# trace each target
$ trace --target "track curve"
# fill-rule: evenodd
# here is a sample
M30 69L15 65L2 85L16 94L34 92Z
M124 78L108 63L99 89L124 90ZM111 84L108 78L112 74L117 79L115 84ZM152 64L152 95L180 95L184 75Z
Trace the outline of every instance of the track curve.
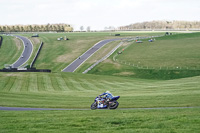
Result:
M32 54L33 50L33 45L30 40L25 37L24 37L17 35L12 35L20 39L21 40L22 40L24 47L24 49L21 55L16 62L12 64L12 68L18 68L19 67L28 61Z

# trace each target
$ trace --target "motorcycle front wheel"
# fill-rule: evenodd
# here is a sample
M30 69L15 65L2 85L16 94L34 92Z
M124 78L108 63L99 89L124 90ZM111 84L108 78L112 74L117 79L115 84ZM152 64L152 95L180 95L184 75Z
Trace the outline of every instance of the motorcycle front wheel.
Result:
M91 106L92 111L93 110L97 109L97 103L95 101Z
M116 109L118 107L119 103L116 101L113 102L109 105L109 109Z

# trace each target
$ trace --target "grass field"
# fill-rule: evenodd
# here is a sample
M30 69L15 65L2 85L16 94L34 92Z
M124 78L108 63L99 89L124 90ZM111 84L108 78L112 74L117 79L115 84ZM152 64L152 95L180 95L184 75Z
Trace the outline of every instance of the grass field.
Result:
M18 39L14 38L16 37L8 36L3 36L3 41L2 45L0 49L0 69L4 68L4 64L13 64L20 56L22 52L24 47L23 48L22 42Z
M200 44L199 46L200 38L200 33L190 33L188 34L179 34L171 36L167 36L156 38L156 41L152 43L148 42L147 40L142 43L134 43L127 48L123 53L123 54L117 56L116 59L123 61L129 62L133 64L146 67L147 66L150 68L155 68L166 67L164 68L170 67L168 68L177 67L185 69L187 68L192 69L196 68L200 69Z
M85 74L58 73L0 73L0 106L8 106L35 107L40 107L63 108L89 108L95 97L104 91L109 90L115 95L120 95L121 97L119 100L121 109L122 108L149 107L171 107L176 106L180 107L185 106L200 106L199 101L200 101L199 76L190 78L171 80L161 81L163 80L148 80L109 76L83 75Z
M200 47L199 43L200 39L200 33L190 33L188 34L178 34L171 36L167 36L156 38L156 41L152 43L148 42L148 40L144 40L143 43L131 43L127 46L124 46L118 49L121 51L125 48L124 52L118 55L116 54L112 56L106 60L96 67L88 73L95 74L112 75L134 77L139 78L162 79L168 79L181 78L200 75ZM116 60L118 61L113 61L113 56Z
M55 72L59 72L81 55L91 47L98 42L105 39L116 38L114 35L115 33L112 32L112 36L110 32L96 32L92 33L43 33L39 34L39 39L44 42L44 45L40 54L40 55L36 61L34 65L38 68L45 69L50 69ZM128 32L122 32L120 37L130 37L143 36L158 35L163 34L165 33L157 32L153 33L147 32L142 33ZM65 36L70 39L67 41L57 41L57 38L62 37L64 38ZM29 37L33 34L26 34L27 38L29 35Z
M165 71L167 70L140 69L121 63L113 61L113 55L95 68L87 74L80 74L82 71L95 61L99 59L118 43L114 42L102 48L87 61L82 66L76 73L64 73L59 71L101 39L114 38L108 33L53 33L51 34L41 34L39 39L44 42L44 46L40 55L36 63L36 68L43 68L52 69L52 73L0 73L0 106L9 107L25 107L48 108L89 109L95 97L103 92L107 90L111 91L114 95L120 95L119 103L119 108L140 108L163 107L200 107L200 77L195 69L191 75L187 74L194 70L185 70L185 73L175 70ZM200 129L200 113L199 108L186 108L178 109L173 108L169 109L160 109L112 110L83 110L37 111L0 111L0 132L121 132L148 132L158 133L162 132L166 133L173 132L191 132L198 133ZM127 43L120 48L120 50L126 47L125 52L116 58L120 60L126 59L127 61L134 62L132 51L140 53L143 55L140 50L144 49L154 52L154 49L164 49L157 46L166 47L163 43L170 42L169 46L173 46L182 51L186 49L179 49L179 45L186 45L188 50L192 48L189 55L193 60L194 65L198 66L199 55L198 50L199 46L194 42L198 42L199 34L195 34L196 38L193 34L183 34L157 39L153 44L143 43L144 44ZM125 32L121 33L122 37L129 36L141 36L158 35L164 33L135 33ZM57 41L56 38L66 36L71 40L68 41ZM191 46L186 43L189 37L194 41ZM159 55L157 63L162 62L162 55ZM175 63L181 57L176 51L177 55ZM182 52L183 56L182 58L186 58L186 53ZM184 43L178 39L185 39ZM152 58L155 57L154 53L151 54ZM3 60L3 56L0 56L0 60ZM167 56L165 57L170 59L173 57ZM171 60L166 64L170 64ZM169 80L161 80L163 79L171 79ZM170 49L168 52L172 52ZM146 58L144 57L144 63Z
M21 111L0 111L0 122L1 122L0 126L1 132L55 132L83 132L81 133L90 132L98 132L105 133L110 132L125 133L129 132L154 133L170 133L174 132L185 133L198 133L200 128L199 109L168 109L166 110L116 110L112 111L108 110L86 111Z
M153 80L137 79L109 76L103 76L63 73L0 73L0 106L21 107L66 108L75 108L89 109L91 104L96 96L106 90L110 90L115 95L120 95L119 104L120 102L119 108L135 108L158 107L200 107L200 82L199 84L200 77L195 77L172 80ZM90 110L74 111L0 111L1 122L0 126L1 132L101 132L181 132L198 132L200 129L200 115L199 108L190 108L188 109L173 109L147 110L143 109L133 110L98 110L94 111Z

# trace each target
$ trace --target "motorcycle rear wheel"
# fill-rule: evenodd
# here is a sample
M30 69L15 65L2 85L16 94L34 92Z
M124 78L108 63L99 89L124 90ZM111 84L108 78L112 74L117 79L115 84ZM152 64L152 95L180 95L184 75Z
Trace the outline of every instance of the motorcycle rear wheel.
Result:
M97 103L95 101L91 106L92 111L93 110L97 109Z
M118 107L119 103L116 101L113 102L113 103L109 105L109 109L116 109Z

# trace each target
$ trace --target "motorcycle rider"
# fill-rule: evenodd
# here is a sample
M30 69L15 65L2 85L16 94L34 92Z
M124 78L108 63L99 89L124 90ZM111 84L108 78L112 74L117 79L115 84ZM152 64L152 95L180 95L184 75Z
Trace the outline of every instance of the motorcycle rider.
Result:
M105 105L105 103L109 102L111 98L112 100L113 96L111 92L110 94L110 91L107 91L103 93L98 96L100 98L101 98L100 104L101 104Z
M105 92L97 96L94 101L91 105L91 108L92 110L97 109L115 109L118 107L119 103L116 101L121 97L119 96L113 96L112 93L111 93L108 91Z

